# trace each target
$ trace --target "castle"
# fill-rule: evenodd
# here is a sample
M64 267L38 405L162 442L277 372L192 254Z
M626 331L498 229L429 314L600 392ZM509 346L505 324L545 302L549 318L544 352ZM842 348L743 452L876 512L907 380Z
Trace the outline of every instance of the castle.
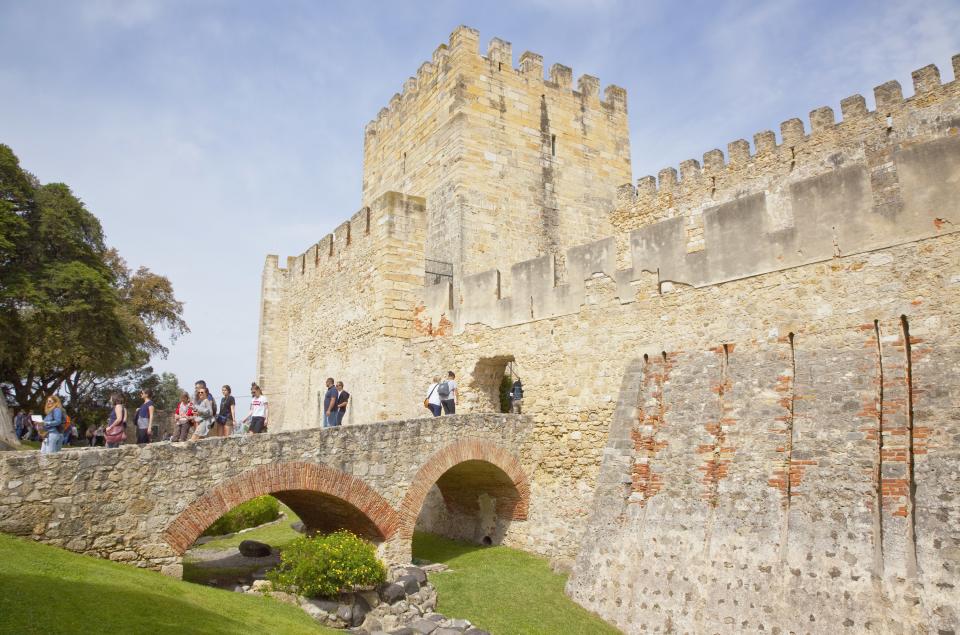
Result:
M425 415L421 402L431 376L456 370L463 413L498 411L499 384L508 363L522 377L534 428L520 455L531 485L527 520L506 528L503 542L546 555L573 568L567 590L574 599L626 631L954 632L960 622L960 349L960 257L960 55L952 58L954 81L945 84L932 64L913 73L914 95L906 99L897 81L877 86L873 110L859 94L841 100L840 119L828 106L810 111L809 126L797 119L739 141L631 184L626 91L584 74L574 85L572 69L554 63L546 80L542 57L525 51L516 69L510 44L495 38L482 56L477 31L460 26L365 129L362 207L331 234L284 264L268 255L263 274L257 377L272 403L272 429L290 430L320 426L323 383L328 374L343 380L354 397L346 424Z

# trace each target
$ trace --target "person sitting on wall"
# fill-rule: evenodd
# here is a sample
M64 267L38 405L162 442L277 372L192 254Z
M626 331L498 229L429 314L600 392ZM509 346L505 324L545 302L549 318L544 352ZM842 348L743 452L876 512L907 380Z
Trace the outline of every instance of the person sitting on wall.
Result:
M340 427L344 418L350 396L350 394L344 389L344 385L342 381L338 381L336 384L336 388L338 392L336 403L336 425Z
M323 399L323 407L324 417L323 426L324 428L337 426L337 404L338 392L335 386L335 382L333 378L328 377L326 380L327 389Z
M439 384L437 391L440 399L444 414L449 415L455 414L455 410L457 394L457 385L455 379L455 373L452 371L448 371L446 379Z
M441 400L438 391L440 383L440 376L433 377L433 382L429 388L426 398L424 400L424 406L429 409L434 417L439 417L441 414Z

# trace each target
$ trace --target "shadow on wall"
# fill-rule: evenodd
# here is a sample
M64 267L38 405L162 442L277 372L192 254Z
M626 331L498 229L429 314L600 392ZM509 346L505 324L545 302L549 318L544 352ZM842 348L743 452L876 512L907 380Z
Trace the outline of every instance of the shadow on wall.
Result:
M501 544L511 524L515 509L522 497L511 478L501 469L486 461L470 460L459 464L445 472L430 489L416 522L416 530L440 535L448 538L486 545Z

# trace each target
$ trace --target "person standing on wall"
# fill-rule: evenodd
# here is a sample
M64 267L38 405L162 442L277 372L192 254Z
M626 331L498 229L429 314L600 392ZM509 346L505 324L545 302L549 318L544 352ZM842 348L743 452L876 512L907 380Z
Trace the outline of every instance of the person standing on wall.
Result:
M20 409L17 414L14 421L15 430L18 441L28 434L32 426L31 417L27 411Z
M327 389L323 399L323 409L324 415L323 428L332 427L337 426L337 404L338 392L335 386L335 382L333 378L328 377L326 380Z
M262 392L261 388L255 383L251 383L251 396L252 396L249 414L241 421L241 425L249 422L248 434L256 434L263 433L268 425L269 407L269 403L267 398Z
M230 436L233 431L233 425L236 420L236 400L232 395L232 391L230 385L224 385L221 390L223 395L221 399L219 412L216 418L216 436Z
M208 394L206 388L199 388L195 394L194 407L194 414L197 420L197 425L191 440L196 442L201 438L206 438L209 434L213 426L213 422L215 414L215 403Z
M215 399L210 392L205 381L201 379L195 382L195 394L202 389L206 395L206 398L209 403L211 412L216 416L217 410L217 405ZM199 405L198 403L194 403L195 407Z
M174 418L176 425L172 441L177 442L184 442L188 440L193 417L193 407L189 395L186 391L181 393L180 401L177 405L174 411Z
M518 378L513 384L509 395L511 402L511 412L514 414L521 414L522 401L523 397L523 390L521 381Z
M446 379L440 383L437 390L443 410L444 414L449 415L455 414L455 409L457 394L457 385L455 379L455 373L452 371L448 371Z
M137 429L137 444L145 444L150 442L152 435L152 428L155 409L152 399L152 393L148 388L141 391L141 396L143 403L138 409L136 417Z
M429 409L434 417L439 417L441 413L441 400L438 391L440 383L440 377L436 376L428 390L426 398L424 400L424 406Z
M122 395L118 393L114 393L111 397L112 408L108 416L107 425L105 430L106 448L119 448L125 437L125 433L127 416L127 411L123 404L124 400Z
M344 384L341 380L336 383L336 388L338 392L336 403L336 425L341 426L345 415L350 395L344 388Z
M62 447L63 437L62 433L66 423L66 416L59 397L55 395L51 395L46 399L45 406L45 415L43 421L43 429L45 432L45 438L41 447L41 453L55 453L60 451Z

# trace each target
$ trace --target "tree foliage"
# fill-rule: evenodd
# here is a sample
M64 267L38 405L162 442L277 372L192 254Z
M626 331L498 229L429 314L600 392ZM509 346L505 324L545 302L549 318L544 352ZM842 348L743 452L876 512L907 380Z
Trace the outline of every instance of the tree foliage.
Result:
M176 298L169 280L142 267L132 272L117 252L106 246L101 223L63 183L42 184L19 166L19 161L10 148L0 143L0 330L3 339L0 348L0 381L20 406L37 410L44 396L66 387L69 399L79 407L112 381L126 381L131 376L153 375L151 368L143 368L152 355L167 355L159 335L162 330L172 339L189 331L182 317L183 305Z

